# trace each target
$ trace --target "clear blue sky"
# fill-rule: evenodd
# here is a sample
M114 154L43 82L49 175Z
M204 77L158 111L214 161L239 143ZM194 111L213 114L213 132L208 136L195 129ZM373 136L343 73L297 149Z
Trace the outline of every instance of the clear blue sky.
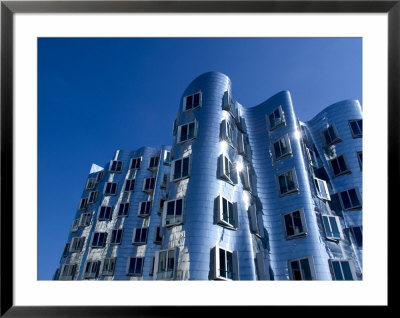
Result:
M245 107L255 106L282 90L291 91L295 112L300 120L307 121L328 105L346 99L358 99L362 104L362 38L153 38L39 38L38 43L38 80L39 88L38 111L38 192L39 196L38 215L38 280L50 280L57 266L65 243L92 163L103 165L110 160L117 149L134 150L142 146L158 147L163 144L170 145L173 139L171 128L177 113L181 95L188 84L200 74L210 71L219 71L229 76L232 82L234 97Z

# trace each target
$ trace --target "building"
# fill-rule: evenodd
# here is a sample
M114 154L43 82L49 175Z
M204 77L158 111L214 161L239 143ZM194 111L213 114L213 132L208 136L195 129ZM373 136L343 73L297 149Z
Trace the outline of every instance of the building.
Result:
M60 263L53 279L60 280L96 279L101 280L356 280L362 279L362 110L358 101L346 100L327 107L308 122L300 122L295 115L290 94L287 90L277 94L255 107L244 107L234 99L229 78L222 73L210 72L197 77L183 93L177 117L173 125L173 147L163 146L160 150L144 147L134 151L117 150L111 161L103 168L93 165L80 201Z

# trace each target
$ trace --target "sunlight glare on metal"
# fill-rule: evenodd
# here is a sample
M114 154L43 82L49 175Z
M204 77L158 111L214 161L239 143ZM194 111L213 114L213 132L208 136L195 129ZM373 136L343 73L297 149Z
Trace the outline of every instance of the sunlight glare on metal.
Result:
M301 136L301 132L300 134L299 130L296 129L294 133L294 137L298 140L300 140Z
M229 118L229 113L227 111L223 110L222 113L222 120L228 120Z
M236 164L236 170L239 172L241 172L243 168L243 163L240 161L239 160Z
M228 143L226 141L222 141L220 142L221 152L223 154L225 154L228 148Z

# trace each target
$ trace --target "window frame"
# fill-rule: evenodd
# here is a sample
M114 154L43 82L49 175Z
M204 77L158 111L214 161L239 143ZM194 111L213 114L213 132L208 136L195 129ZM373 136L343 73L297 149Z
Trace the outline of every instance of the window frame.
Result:
M184 222L185 203L185 199L186 198L182 197L181 198L177 198L172 200L165 200L164 202L162 218L162 226L168 228L178 225L183 224ZM174 215L168 218L168 213L167 215L168 210L168 206L170 202L174 202ZM182 207L180 218L177 218L177 213L176 215L177 207L177 201L182 201L181 207ZM169 221L169 222L167 225L167 221Z
M134 228L132 241L132 245L140 246L141 245L146 245L147 243L149 228L150 227L136 227L138 228ZM136 238L137 234L136 234L139 230L140 232L140 241L136 241ZM144 232L146 233L145 236L144 240L142 240L143 231Z
M229 229L236 230L239 228L239 223L238 210L237 203L229 200L221 194L216 198L217 202L217 208L215 212L215 218L216 224L217 224ZM227 202L228 220L232 219L232 223L229 223L229 221L224 220L224 201L226 201ZM230 206L232 206L232 211L228 211L230 210Z
M256 255L255 259L255 263L256 273L258 280L267 280L268 277L269 279L269 274L267 277L267 271L265 270L264 253L260 252L257 252Z
M314 177L314 186L316 193L317 197L321 199L321 200L330 201L330 199L331 201L330 194L327 183L326 181L318 178ZM325 191L326 196L324 196L324 194L321 190L321 182L323 187L323 188Z
M144 275L143 274L143 267L145 259L144 257L128 257L127 262L126 275L129 276L136 276L136 277ZM137 260L140 259L141 259L140 269L140 273L136 273L137 269ZM131 263L134 258L135 262L134 267L134 272L131 273L130 271L131 267Z
M304 211L304 209L298 209L282 214L281 215L281 220L283 229L283 233L285 237L286 240L290 240L305 237L308 235L308 231L306 219ZM302 231L297 233L296 232L294 224L295 224L293 214L295 213L298 212L299 214L301 224L302 228ZM284 218L288 215L290 215L291 225L286 223L286 218ZM288 228L289 230L292 225L294 234L289 235L291 234L288 233Z
M247 158L250 158L250 144L248 138L248 137L245 133L241 132L239 132L237 138L237 143L238 147L237 148L239 154Z
M363 154L362 154L363 152L361 151L357 151L359 152L356 152L360 168L360 171L362 171L362 160Z
M120 245L122 242L123 229L121 228L117 229L112 229L111 234L110 245Z
M261 238L265 237L264 236L264 225L262 215L257 209L256 205L254 204L253 204L249 206L248 211L249 221L250 231L258 237Z
M202 105L202 92L200 91L195 92L197 93L190 94L183 97L183 104L182 111L184 112L188 112L201 107ZM193 102L194 102L194 98L196 94L199 94L199 103L197 106L193 106L189 108L187 108L187 98L192 97Z
M125 182L124 188L124 192L134 192L135 190L135 188L136 178L128 178L130 179L126 179Z
M97 279L99 275L101 263L101 261L89 260L85 263L83 274L83 279Z
M153 156L149 158L149 162L148 167L147 169L151 171L154 171L158 169L160 161L160 156L158 155L154 156ZM153 165L152 163L153 161Z
M276 176L276 180L278 192L280 197L283 197L293 193L297 193L300 192L297 176L295 168L291 168L291 169L285 171L285 172L277 174ZM288 189L287 176L290 172L293 178L294 188L283 193L282 193L281 189L281 185L279 179L281 176L285 176L285 182Z
M80 219L79 223L79 227L86 227L91 225L92 220L93 216L93 212L84 212L86 213L82 213L79 219ZM89 220L89 222L86 221ZM85 221L87 222L82 222Z
M70 232L74 232L78 231L79 227L79 224L80 218L76 218L76 220L75 218L70 228Z
M104 188L103 192L104 196L115 196L117 194L118 186L118 182L106 182L104 186ZM114 186L115 183L115 188L114 190L116 191L112 192L107 192L107 188L109 184L110 185L110 189L108 190L113 190Z
M104 259L102 268L101 273L102 276L113 276L114 274L116 262L116 257L106 257ZM111 267L112 271L108 269Z
M76 236L78 237L73 237L71 240L69 251L69 252L74 253L78 253L82 252L82 250L85 244L86 238L87 237L81 236ZM77 242L77 243L74 242L78 241Z
M316 168L319 168L318 161L316 156L316 152L308 147L306 147L306 151L308 159L310 165Z
M107 221L111 220L113 212L113 206L104 205L100 205L98 209L98 221ZM109 214L109 216L107 219L107 214ZM110 211L109 212L109 213L106 212Z
M268 124L267 126L269 129L271 131L277 128L277 127L284 126L286 125L286 121L285 114L283 110L282 105L277 106L272 112L268 114L266 119ZM277 118L274 118L274 125L272 125L270 116L273 115L275 116L275 111L278 110L280 115L281 120L277 123L275 123L276 119Z
M195 120L188 123L183 124L178 126L177 139L177 143L179 144L183 144L187 142L191 141L197 138L198 124L199 123ZM182 130L183 126L187 126L188 132L187 136L188 138L184 140L182 140ZM194 127L193 135L191 138L189 134L190 129L190 125L192 125L193 123Z
M343 210L346 211L353 210L357 210L362 208L362 199L359 193L358 188L351 188L346 190L340 191L338 193L339 199ZM348 192L352 190L354 190L357 197L358 202L359 200L359 205L355 205L353 206L350 194ZM346 192L350 203L351 203L351 206L347 208L344 205L344 203L342 197L342 193L343 193Z
M98 192L97 190L95 191L90 191L88 197L88 205L91 204L95 203L97 200L98 196Z
M155 187L155 177L147 177L149 178L144 178L143 184L142 191L148 193L152 193L154 191ZM151 180L151 179L154 181L149 181L149 188L146 187L147 181L147 180Z
M184 157L182 157L172 161L171 165L170 176L170 181L173 182L178 182L185 179L190 177L191 169L191 155ZM176 162L179 162L177 161L182 161L181 166L180 177L176 178L174 178L175 176L175 170ZM182 176L183 174L183 169L184 165L183 162L184 160L188 160L188 174L184 176Z
M95 188L97 184L96 178L88 178L85 188L87 190L91 190L95 189Z
M218 246L214 246L210 252L211 256L210 261L210 278L213 280L220 280L227 281L236 280L240 280L239 264L239 260L238 251L234 251ZM226 266L224 266L224 271L229 273L229 267L227 259L227 253L231 253L232 265L231 263L232 271L231 278L221 275L221 264L220 266L221 261L220 256L221 255L220 251L224 251L225 256L224 257L224 261Z
M164 149L163 154L163 164L166 165L170 165L171 163L171 150Z
M108 234L107 232L103 232L95 231L93 234L91 242L91 248L104 248L106 245ZM101 239L102 237L102 241Z
M321 215L321 219L322 223L324 229L325 237L328 240L337 242L343 239L342 227L341 226L340 220L338 216L330 215ZM336 226L338 231L339 237L333 236L334 232L332 228L332 220L335 220ZM331 235L327 233L332 233L332 235ZM329 228L326 227L330 226L329 227ZM324 221L327 220L326 222ZM325 223L330 223L328 224Z
M138 207L138 214L136 214L140 217L146 217L150 215L151 214L152 206L152 201L150 200L146 200L148 201L140 201ZM145 204L144 213L142 213L142 207L144 203L144 206Z
M178 263L179 255L179 247L172 247L174 248L164 249L155 252L155 257L153 265L153 280L174 280L176 277ZM163 255L165 253L166 255L165 270L159 271L160 267L160 259L161 261L160 255ZM171 268L169 260L170 259L169 255L172 254L173 256L173 265L171 270Z
M345 259L330 259L328 260L330 269L331 270L332 280L358 280L356 279L357 277L355 271L353 262L351 260ZM345 277L342 263L344 262L348 263L349 268L352 279L345 279ZM343 278L344 279L337 279L334 266L334 263L338 263L340 267L341 274Z
M110 160L109 169L110 172L113 173L121 173L122 171L123 165L123 161L121 160ZM115 161L115 169L113 169L114 163Z
M348 121L351 133L353 138L362 138L363 134L362 127L362 119L353 119L355 120L350 120ZM352 126L351 123L352 123L355 122L358 130L360 131L360 134L355 133ZM359 121L360 123L361 121L361 127L360 125Z
M77 264L63 264L60 271L59 280L74 280L74 278L76 274ZM64 272L67 270L64 268L68 268L67 273L71 275L64 275ZM68 269L71 268L72 268L72 270Z
M232 147L233 147L233 145L235 134L234 126L229 119L225 119L223 120L222 120L220 126L221 124L220 140L225 141Z
M96 181L97 183L101 183L102 182L104 178L105 172L104 170L100 170L102 171L98 171L96 175Z
M165 229L161 226L156 226L155 230L155 234L153 243L159 245L161 245L163 240L163 231L164 233L163 229Z
M308 260L309 269L311 277L311 281L312 280L316 280L317 279L316 276L314 263L312 255L307 257L304 257L293 259L288 260L288 265L289 279L291 280L295 280L294 277L293 268L291 264L295 262L298 262L300 270L301 279L299 280L310 280L310 279L303 279L304 274L303 273L302 265L301 261L304 260Z
M334 158L329 160L330 166L332 170L332 173L334 177L338 177L352 172L350 170L345 155L343 154L339 155ZM339 158L342 157L346 169L342 171L342 168L339 163ZM336 174L335 171L333 164L333 162L336 162L337 165L340 171L340 172Z
M286 134L284 135L274 142L272 142L271 148L273 152L274 156L274 161L276 161L280 160L284 158L292 155L292 151L290 139L288 134ZM284 139L287 145L287 147L288 151L286 153L282 153L282 142L281 144L282 139ZM277 157L277 153L275 147L276 144L279 144L279 150L281 151L281 155Z
M332 124L328 124L328 126L322 130L322 135L324 139L323 139L325 143L328 147L333 145L337 143L342 141L342 139L341 139L334 123L330 123ZM333 132L335 135L333 139L332 138L332 137L329 130L330 127L332 127ZM325 132L327 132L329 136L330 140L330 141L327 140Z
M218 159L219 171L219 178L229 183L234 184L233 178L232 177L235 172L235 170L234 166L228 156L224 154L221 154ZM226 159L228 162L228 167L229 175L226 174Z
M127 217L129 215L130 203L131 202L120 202L118 209L117 217ZM120 207L123 206L123 208Z
M130 160L130 165L129 163L130 170L139 170L141 168L142 156L138 157L132 157ZM135 164L133 168L133 166L134 162Z
M78 210L79 210L83 211L87 209L88 203L88 199L86 196L85 198L81 198L80 202L78 206Z

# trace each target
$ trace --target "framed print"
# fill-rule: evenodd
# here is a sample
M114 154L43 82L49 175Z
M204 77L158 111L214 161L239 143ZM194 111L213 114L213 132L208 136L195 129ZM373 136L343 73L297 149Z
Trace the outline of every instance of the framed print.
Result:
M221 310L233 306L284 306L290 311L302 306L389 306L388 251L389 206L394 190L389 187L398 172L397 128L399 92L399 27L400 3L393 1L1 1L1 315L6 317L65 316L136 316L189 315L195 310ZM301 283L286 280L316 280ZM208 108L215 100L219 108ZM350 282L334 282L330 280L354 280ZM319 78L329 79L321 86ZM334 121L343 118L343 125Z

